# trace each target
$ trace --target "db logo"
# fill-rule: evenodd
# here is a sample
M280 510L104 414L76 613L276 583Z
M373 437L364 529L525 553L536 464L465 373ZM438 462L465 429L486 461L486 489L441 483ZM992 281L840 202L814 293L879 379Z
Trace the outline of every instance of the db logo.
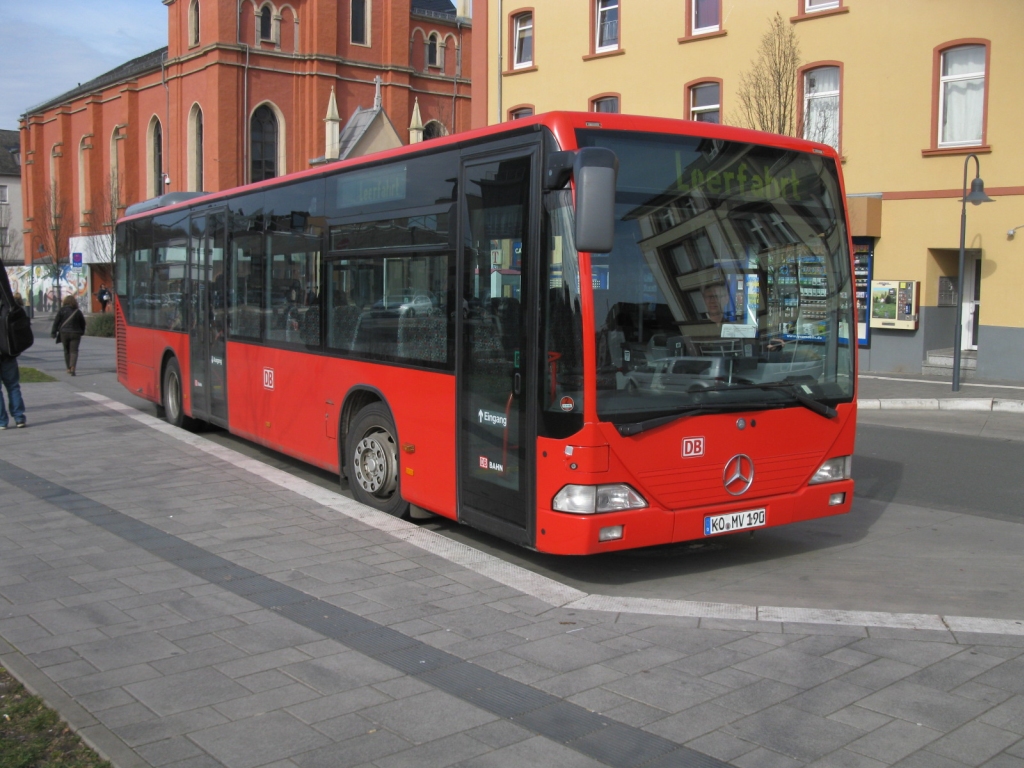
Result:
M274 390L274 370L270 368L263 368L263 384L266 389L270 390Z
M704 455L705 449L705 438L703 437L691 437L683 438L682 443L682 457L685 458L699 457Z
M479 456L479 466L484 469L488 469L488 458L484 456Z

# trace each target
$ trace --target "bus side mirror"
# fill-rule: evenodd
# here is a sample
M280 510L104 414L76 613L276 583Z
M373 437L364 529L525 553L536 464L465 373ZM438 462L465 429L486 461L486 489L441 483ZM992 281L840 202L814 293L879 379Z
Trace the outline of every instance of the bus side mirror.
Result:
M616 155L609 149L598 147L585 147L577 150L572 170L576 188L575 243L577 250L595 253L609 253L613 248L615 219L614 214L615 196L618 161Z

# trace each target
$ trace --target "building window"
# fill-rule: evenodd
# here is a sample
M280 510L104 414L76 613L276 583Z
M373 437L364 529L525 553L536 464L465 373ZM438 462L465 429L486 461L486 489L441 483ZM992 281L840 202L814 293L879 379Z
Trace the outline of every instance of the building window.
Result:
M431 33L427 42L427 65L430 67L438 67L438 35L435 33Z
M265 41L273 41L273 26L272 11L270 6L264 6L260 12L260 40Z
M601 52L613 50L619 48L619 0L596 0L596 25L595 52Z
M9 237L9 231L7 227L0 227L0 247L6 247L10 244Z
M0 185L0 204L9 204L8 191L8 185Z
M269 106L264 104L254 111L251 121L251 181L255 182L275 178L278 174L277 160L278 156L278 124L276 116Z
M189 161L189 190L194 191L204 191L204 153L203 138L204 128L202 111L198 104L194 104L189 117L188 157Z
M694 85L690 87L689 110L689 119L696 121L714 123L720 123L721 115L721 87L719 83L714 82Z
M508 116L510 120L515 120L532 117L534 113L534 110L532 106L526 106L522 107L517 107L509 110Z
M351 43L361 45L369 45L369 24L367 0L351 0Z
M604 96L595 98L591 102L591 107L590 111L594 112L613 113L617 113L620 111L619 104L619 96Z
M984 45L967 45L942 51L939 90L939 147L947 147L981 145L983 141L985 102L986 50Z
M152 154L151 158L152 176L152 193L154 197L160 196L163 192L164 183L162 141L162 126L158 119L154 118L152 126Z
M693 35L705 34L720 31L720 0L692 0L692 10L691 27Z
M200 15L199 0L193 0L189 10L189 42L190 46L195 46L199 44L200 39L200 35L199 31L200 27Z
M839 8L841 4L840 0L804 0L804 13L811 13L824 10Z
M433 139L448 135L448 131L443 124L436 120L430 120L424 127L423 137L424 141Z
M514 18L514 57L513 68L521 68L531 66L533 62L533 18L532 13L520 14Z
M836 66L827 66L806 70L803 76L803 138L826 144L839 151L840 104L840 69Z

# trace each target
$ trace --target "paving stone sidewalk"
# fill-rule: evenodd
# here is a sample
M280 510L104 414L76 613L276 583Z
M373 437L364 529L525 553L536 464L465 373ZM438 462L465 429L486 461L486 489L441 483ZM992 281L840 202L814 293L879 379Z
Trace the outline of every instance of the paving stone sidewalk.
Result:
M0 433L0 662L39 693L116 766L206 766L296 768L494 766L858 766L1024 768L1024 637L594 612L559 608L276 485L247 467L209 457L173 437L81 397L60 383L32 385L31 429Z

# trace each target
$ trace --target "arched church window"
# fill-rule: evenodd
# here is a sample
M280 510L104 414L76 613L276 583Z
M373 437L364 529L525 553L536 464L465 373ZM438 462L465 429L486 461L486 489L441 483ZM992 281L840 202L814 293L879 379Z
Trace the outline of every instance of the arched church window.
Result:
M278 155L278 141L279 131L277 119L272 109L264 104L254 112L251 121L251 181L255 182L276 177L278 173L277 161Z

